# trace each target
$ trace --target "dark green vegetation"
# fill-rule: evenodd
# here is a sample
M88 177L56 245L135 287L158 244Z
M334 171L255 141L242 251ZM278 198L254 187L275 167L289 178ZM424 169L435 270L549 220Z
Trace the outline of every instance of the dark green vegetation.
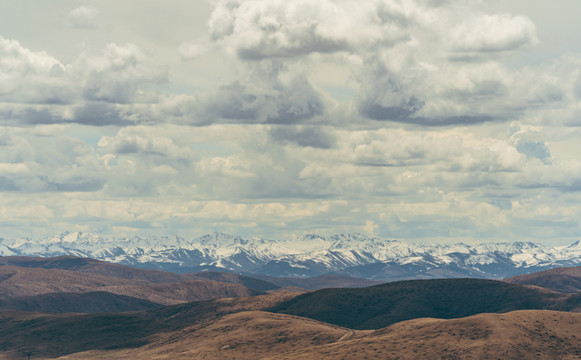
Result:
M74 314L50 315L10 312L0 313L0 351L7 351L14 354L18 354L25 351L31 351L35 354L44 357L54 357L94 349L101 349L132 348L144 345L147 337L153 334L169 330L169 327L154 318L143 313L130 314L104 314L82 315Z
M448 319L464 317L481 313L500 313L527 309L572 311L581 309L581 294L573 294L569 295L497 281L476 279L442 279L440 280L417 280L389 283L361 289L326 289L304 294L270 308L269 311L305 317L354 329L377 329L402 321L425 317Z
M38 312L51 313L116 313L128 311L143 310L158 308L163 305L154 302L127 296L114 294L101 291L103 292L75 293L53 293L31 296L16 297L5 299L0 299L0 311L12 310Z

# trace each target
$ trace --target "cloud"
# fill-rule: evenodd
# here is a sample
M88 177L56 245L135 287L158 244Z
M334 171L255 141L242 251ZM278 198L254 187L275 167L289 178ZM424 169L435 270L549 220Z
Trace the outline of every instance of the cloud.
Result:
M165 74L150 68L144 64L145 56L138 47L132 44L121 45L115 44L110 44L105 47L101 56L82 56L76 64L74 69L83 77L84 85L83 94L85 99L93 101L100 101L112 103L123 104L138 102L150 102L156 98L155 91L147 91L149 86L163 83L167 80Z
M122 129L114 136L104 136L99 140L98 145L101 151L115 155L146 154L160 156L170 159L187 159L192 158L193 152L189 146L184 141L161 135L159 133L155 137L155 129L148 127L143 127L139 128L134 128Z
M71 102L75 95L74 89L69 88L70 84L64 76L67 67L45 52L35 52L25 48L17 41L6 39L0 36L0 102L36 104L40 103L47 104L66 104Z
M334 136L323 128L311 126L303 127L277 126L270 129L270 135L274 141L284 143L294 144L305 147L310 147L323 149L327 149L334 146L336 140Z
M5 133L9 140L2 148L0 156L0 174L2 191L16 191L26 193L49 192L94 192L99 190L105 185L105 179L102 172L103 168L95 156L92 148L81 141L61 134L55 134L27 131L26 129L11 128Z
M539 41L536 32L536 28L533 22L525 16L515 16L508 14L485 14L474 18L470 18L452 29L449 38L450 45L454 51L469 52L492 53L510 51L524 47L536 45Z
M303 78L294 78L288 83L284 83L276 79L270 79L262 82L259 78L255 78L244 85L238 81L222 87L215 93L200 99L195 106L194 122L200 121L204 123L223 122L248 123L293 124L302 122L324 114L324 105L319 95L308 81Z
M193 59L203 55L209 51L209 45L201 42L197 43L186 42L181 44L178 49L178 52L183 59Z
M70 11L68 15L68 19L69 23L73 28L78 29L93 29L98 27L97 19L99 15L99 11L95 8L88 6L80 6Z
M100 55L81 54L75 62L65 65L45 52L35 52L25 48L19 42L0 37L0 106L0 121L13 125L53 124L58 123L77 123L100 126L105 125L118 125L123 126L152 121L151 111L144 111L142 104L153 104L159 101L157 87L168 79L164 71L147 64L145 57L139 48L131 44L122 45L108 44Z
M505 99L521 97L519 79L511 75L509 70L495 60L503 54L532 47L538 43L535 24L525 16L502 13L486 14L461 2L408 1L374 0L356 3L349 1L316 1L251 0L247 1L218 1L209 22L210 40L247 63L276 59L290 66L307 66L317 55L346 60L360 88L355 100L361 116L372 120L397 122L431 126L463 125L505 120L524 110L527 105L525 99L516 104L506 103ZM244 101L231 101L241 110L240 116L254 117L254 112L243 106ZM553 103L559 99L554 94L543 98Z

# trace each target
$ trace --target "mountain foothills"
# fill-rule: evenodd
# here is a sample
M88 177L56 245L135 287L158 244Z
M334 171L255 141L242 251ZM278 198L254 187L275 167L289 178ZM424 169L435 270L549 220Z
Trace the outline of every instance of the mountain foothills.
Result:
M370 311L360 311L358 292L329 294L333 289L316 291L312 302L297 293L280 293L235 299L231 298L173 305L155 309L115 314L46 314L26 312L0 312L0 359L20 359L25 353L32 353L38 359L275 359L398 359L441 359L496 358L577 359L581 354L581 314L563 310L580 310L580 294L562 294L489 280L476 279L467 285L462 279L416 281L417 290L406 295L409 282L387 284L368 288L363 296L366 306L376 297L376 303ZM493 294L489 297L482 297L482 291L472 296L461 295L481 285ZM343 306L355 308L347 317L348 323L339 326ZM302 317L290 314L297 304L307 305ZM387 311L387 318L375 311L380 307ZM422 307L431 297L436 301L429 307ZM341 299L337 305L330 304L336 297ZM393 318L394 313L405 314L398 319ZM398 295L394 301L387 301L392 295ZM330 322L320 322L323 317ZM436 289L440 287L451 292Z
M215 233L188 240L176 236L117 238L75 232L61 234L36 241L27 238L11 239L0 239L0 256L39 256L48 257L66 255L92 258L125 265L183 273L207 270L231 271L241 273L279 277L311 277L330 273L376 280L390 280L473 277L498 279L557 267L581 265L581 243L578 241L568 246L549 247L534 243L526 242L469 245L460 243L451 245L443 244L428 245L381 239L357 234L328 236L308 235L292 240L267 240L260 238L244 239L238 236Z
M268 275L258 279L232 273L210 272L179 274L103 262L95 259L63 256L53 258L8 256L0 258L0 359L20 359L30 353L33 359L300 359L417 359L517 358L554 359L578 359L581 354L581 292L559 293L538 287L485 279L436 279L399 281L358 288L327 288L314 291L283 291L285 286L308 288L325 284L353 286L358 280L363 287L373 281L334 275L308 279L278 278L278 284L267 281ZM562 286L575 283L580 279L579 268L570 268L559 282ZM536 274L539 279L553 273L554 269Z
M581 267L566 267L564 268L555 268L540 272L516 276L504 280L514 284L531 285L541 287L563 293L572 293L581 292Z

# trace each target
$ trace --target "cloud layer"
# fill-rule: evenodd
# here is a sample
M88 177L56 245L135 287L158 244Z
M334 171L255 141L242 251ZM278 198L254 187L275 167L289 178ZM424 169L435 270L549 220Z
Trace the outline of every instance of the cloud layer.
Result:
M356 1L346 0L228 0L194 5L196 12L183 10L182 28L194 28L196 14L207 14L199 29L181 33L153 30L149 22L162 10L149 3L140 15L106 0L92 7L67 8L66 2L56 1L60 25L47 28L48 34L78 41L42 47L21 31L22 39L0 26L0 195L2 226L10 235L43 235L68 229L116 234L179 233L184 235L218 231L273 237L305 232L364 232L386 237L430 241L532 240L559 243L581 236L581 162L578 139L581 134L581 55L567 51L535 64L525 60L530 51L542 45L543 34L529 15L490 10L483 1L379 0Z

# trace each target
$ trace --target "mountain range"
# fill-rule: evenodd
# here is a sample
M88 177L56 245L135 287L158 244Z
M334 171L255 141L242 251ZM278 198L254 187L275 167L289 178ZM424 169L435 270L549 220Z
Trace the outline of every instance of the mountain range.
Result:
M277 277L312 277L327 274L335 274L384 281L439 278L460 278L464 277L498 279L535 272L557 267L577 266L581 264L581 241L576 242L568 246L551 247L531 242L469 244L418 244L367 236L359 234L342 234L330 236L306 235L299 238L286 240L270 240L259 238L245 239L239 236L217 233L209 234L190 240L176 236L116 238L78 232L67 232L38 240L26 238L8 239L0 238L0 256L33 256L50 257L66 255L90 258L137 267L183 273L213 270Z

